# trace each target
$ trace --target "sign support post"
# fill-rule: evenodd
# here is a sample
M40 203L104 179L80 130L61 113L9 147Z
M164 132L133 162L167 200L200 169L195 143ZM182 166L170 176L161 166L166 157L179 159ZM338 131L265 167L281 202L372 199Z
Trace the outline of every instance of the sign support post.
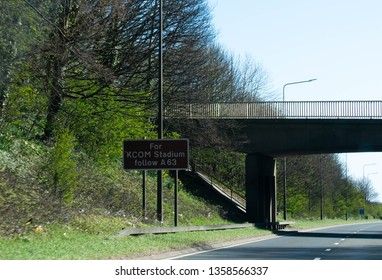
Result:
M146 170L143 170L142 173L142 207L143 217L145 220L146 216Z
M174 195L174 226L177 227L178 225L178 170L175 170L175 178Z

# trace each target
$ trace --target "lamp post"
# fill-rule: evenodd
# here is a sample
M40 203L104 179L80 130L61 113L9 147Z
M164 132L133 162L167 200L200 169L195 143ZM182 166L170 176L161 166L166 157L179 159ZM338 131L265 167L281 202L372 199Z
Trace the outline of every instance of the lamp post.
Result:
M158 117L157 115L158 121L158 139L163 139L163 0L158 0L159 20L158 57L159 62L158 69ZM157 173L157 219L159 222L163 222L163 175L162 170L158 170Z
M287 219L286 204L286 196L287 198L286 189L286 179L287 181L286 172L286 157L284 157L284 185L283 204L284 202L283 209L283 217L285 221ZM318 80L316 79L309 79L311 80L307 80L292 82L284 84L283 89L283 104L285 101L285 88L288 86L297 84L306 83L312 82Z

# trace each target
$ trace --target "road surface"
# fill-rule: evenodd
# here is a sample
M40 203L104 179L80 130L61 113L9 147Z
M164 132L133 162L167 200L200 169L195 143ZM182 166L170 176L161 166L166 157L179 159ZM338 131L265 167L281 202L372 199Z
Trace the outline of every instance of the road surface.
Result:
M295 260L382 260L382 222L371 223L340 226L311 231L280 231L275 238L267 239L225 248L212 250L183 256L175 259L190 260Z

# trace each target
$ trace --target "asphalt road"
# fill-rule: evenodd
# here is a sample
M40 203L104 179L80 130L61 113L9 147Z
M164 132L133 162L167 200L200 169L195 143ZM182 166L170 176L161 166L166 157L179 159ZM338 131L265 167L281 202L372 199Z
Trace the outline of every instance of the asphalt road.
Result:
M225 248L217 249L183 256L175 259L190 260L382 260L382 222L340 226L311 231L280 231L275 238L267 239Z

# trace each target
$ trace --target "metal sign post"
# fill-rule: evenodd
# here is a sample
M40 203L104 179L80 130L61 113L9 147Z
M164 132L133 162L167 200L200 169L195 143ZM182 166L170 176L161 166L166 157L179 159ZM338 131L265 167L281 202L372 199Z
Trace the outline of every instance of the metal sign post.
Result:
M146 170L143 170L142 173L142 211L143 219L147 218L146 217L146 185Z
M175 177L174 194L174 226L177 227L178 225L178 170L176 170L175 173Z

